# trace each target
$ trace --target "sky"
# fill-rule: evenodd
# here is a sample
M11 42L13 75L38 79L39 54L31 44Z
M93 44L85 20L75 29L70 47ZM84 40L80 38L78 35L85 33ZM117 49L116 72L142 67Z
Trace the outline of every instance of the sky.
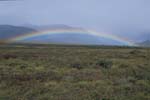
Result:
M75 27L79 27L87 29L91 29L100 32L105 32L109 34L113 34L127 38L135 41L139 41L144 39L148 37L150 33L150 0L5 0L0 0L0 24L21 25L30 25L28 24L37 25L43 25L62 24Z

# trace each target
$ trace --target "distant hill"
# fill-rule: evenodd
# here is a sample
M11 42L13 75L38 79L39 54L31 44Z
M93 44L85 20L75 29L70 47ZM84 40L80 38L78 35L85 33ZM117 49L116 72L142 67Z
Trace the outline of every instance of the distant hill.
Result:
M27 24L23 25L23 26L32 28L40 31L43 30L57 29L81 29L84 30L81 28L75 27L67 26L69 25L59 24L47 25L43 25L39 26L30 24Z
M117 41L109 38L99 37L87 34L82 34L77 32L73 32L70 34L65 33L55 34L51 34L40 36L29 38L19 41L16 42L21 42L38 43L49 43L66 44L90 44L95 45L93 44L100 45L127 45L127 44L120 42ZM86 29L81 28L77 27L71 27L66 25L60 24L56 24L52 25L41 26L29 25L20 26L4 25L0 25L0 43L4 43L2 42L12 37L15 37L19 35L26 34L33 32L46 30L55 29L59 29L57 30L64 29L75 29L85 31L85 33L87 32Z
M144 33L140 33L136 39L141 41L150 40L150 32L142 32Z
M112 39L102 37L98 37L93 35L88 34L72 33L71 34L67 33L62 33L60 34L52 34L40 36L29 38L24 40L23 42L28 43L28 42L31 43L45 43L60 44L75 44L79 45L77 44L82 45L126 45L122 43Z
M140 43L138 43L139 46L150 47L150 40L145 40L147 41L144 41Z
M7 39L11 37L14 37L18 35L26 34L32 32L36 32L36 30L31 28L19 26L5 25L0 25L0 39L1 41Z

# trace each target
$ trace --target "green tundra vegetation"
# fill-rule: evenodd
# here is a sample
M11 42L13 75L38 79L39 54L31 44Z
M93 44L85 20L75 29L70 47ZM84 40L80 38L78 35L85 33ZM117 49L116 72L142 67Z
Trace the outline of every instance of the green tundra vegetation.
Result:
M127 47L105 46L80 46L58 45L14 45L10 46L4 45L0 47L0 100L150 100L150 48Z

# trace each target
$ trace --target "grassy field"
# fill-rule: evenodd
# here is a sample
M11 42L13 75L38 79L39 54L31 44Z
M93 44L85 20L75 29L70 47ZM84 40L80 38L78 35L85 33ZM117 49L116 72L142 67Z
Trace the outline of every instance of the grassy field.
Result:
M150 100L150 48L135 48L123 47L91 46L78 46L40 45L14 45L12 46L1 46L0 49L0 100Z

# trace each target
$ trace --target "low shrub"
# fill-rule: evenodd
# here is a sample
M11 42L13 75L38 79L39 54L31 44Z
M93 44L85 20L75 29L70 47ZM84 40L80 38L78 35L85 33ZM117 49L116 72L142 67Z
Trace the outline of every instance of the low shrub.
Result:
M82 69L82 68L81 64L77 63L71 64L71 67L74 68L78 69L78 70Z
M96 62L96 66L101 67L107 69L111 68L113 64L112 61L108 60L100 60Z

